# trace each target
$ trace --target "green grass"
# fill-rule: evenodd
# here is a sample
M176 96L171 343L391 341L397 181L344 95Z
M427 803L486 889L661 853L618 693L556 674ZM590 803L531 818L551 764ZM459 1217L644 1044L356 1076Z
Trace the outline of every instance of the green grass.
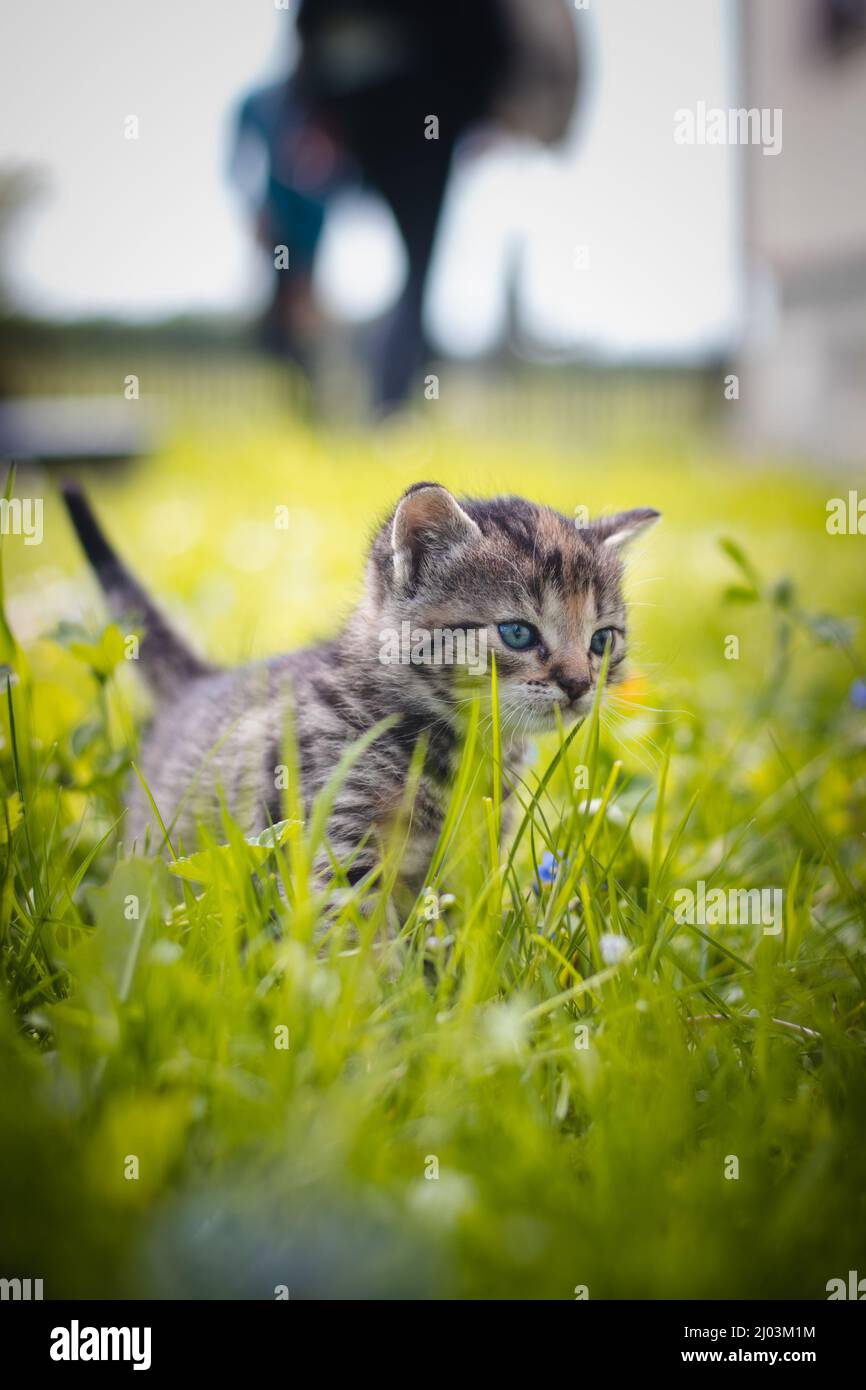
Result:
M309 872L322 817L303 827L291 800L276 844L248 845L227 821L224 842L183 863L118 857L117 826L144 708L54 500L47 500L44 546L4 539L7 586L0 655L16 678L4 694L0 1042L0 1274L44 1278L46 1296L248 1296L401 1296L602 1297L824 1297L827 1280L866 1263L864 854L865 720L848 695L864 664L859 634L839 621L862 612L866 587L861 538L827 537L823 519L831 483L690 453L597 461L419 429L386 439L327 439L263 423L255 433L192 431L175 437L145 475L93 482L94 497L120 547L214 657L230 661L328 633L355 595L369 527L406 482L429 476L465 490L515 490L564 508L659 505L666 519L632 565L635 674L620 705L608 700L579 732L543 742L499 848L495 720L479 710L426 896L415 905L387 906L400 851L395 841L371 907L348 889L339 912L326 917ZM754 925L689 926L674 919L674 894L701 879L713 887L784 889L783 932L770 936ZM85 603L88 634L56 626ZM291 508L290 532L273 531L274 506ZM540 869L546 852L560 856L552 883ZM724 658L728 636L739 637L739 660Z

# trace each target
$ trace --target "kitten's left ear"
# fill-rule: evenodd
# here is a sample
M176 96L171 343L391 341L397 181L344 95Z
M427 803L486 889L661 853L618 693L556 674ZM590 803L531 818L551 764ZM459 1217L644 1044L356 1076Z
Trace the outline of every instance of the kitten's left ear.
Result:
M425 554L441 552L482 538L480 529L447 489L437 484L415 484L404 494L395 512L391 536L395 576L399 584L409 583L415 578Z
M638 508L599 518L591 522L582 532L586 537L599 543L606 549L618 551L629 544L658 521L661 515L657 510L648 508Z

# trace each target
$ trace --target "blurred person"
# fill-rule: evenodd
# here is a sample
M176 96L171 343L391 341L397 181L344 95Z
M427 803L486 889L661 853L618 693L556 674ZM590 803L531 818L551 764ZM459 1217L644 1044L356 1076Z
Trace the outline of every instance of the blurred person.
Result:
M347 177L347 160L324 130L317 124L294 79L257 89L244 100L238 117L231 173L253 206L256 238L274 264L271 300L261 325L261 340L268 351L299 364L308 373L312 370L315 345L321 326L312 288L313 265L324 224L327 200Z
M260 131L270 153L265 239L269 245L276 226L299 243L294 271L279 271L270 316L289 344L310 308L312 263L330 196L354 178L379 194L390 207L406 249L408 270L401 296L380 329L372 356L372 392L375 409L382 413L402 404L429 351L423 325L424 296L453 157L462 136L488 123L550 143L562 138L572 113L578 82L578 51L574 24L566 0L476 0L460 5L448 0L434 6L419 0L301 0L296 21L302 49L297 69L287 83L247 100L241 124Z

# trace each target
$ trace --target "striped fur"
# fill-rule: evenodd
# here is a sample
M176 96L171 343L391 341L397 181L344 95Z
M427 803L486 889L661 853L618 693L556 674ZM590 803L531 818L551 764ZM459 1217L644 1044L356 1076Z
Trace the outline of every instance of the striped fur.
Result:
M410 885L420 885L435 842L459 753L462 726L473 693L489 698L489 679L458 665L382 664L382 634L408 621L413 628L482 630L497 658L506 760L518 767L527 734L555 727L557 706L566 723L588 712L601 661L588 650L593 633L602 626L618 629L608 677L617 679L625 656L626 617L621 590L621 547L659 515L648 508L598 520L579 530L565 515L517 497L459 500L437 484L419 483L405 493L375 535L367 565L364 597L334 640L237 669L219 670L198 660L170 628L108 545L83 497L73 490L66 495L72 519L117 617L138 616L145 624L141 666L159 699L142 751L141 770L174 841L193 845L199 823L218 828L221 798L246 832L258 831L285 813L280 783L287 715L292 711L304 804L324 787L341 756L362 734L390 715L396 725L375 740L349 772L334 805L328 832L333 853L354 882L375 867L379 847L402 808L410 765L419 739L426 739L425 763L414 802L403 872ZM129 845L160 844L147 799L137 782L131 789L126 836ZM538 627L542 645L525 653L507 649L497 631L499 623L520 620Z

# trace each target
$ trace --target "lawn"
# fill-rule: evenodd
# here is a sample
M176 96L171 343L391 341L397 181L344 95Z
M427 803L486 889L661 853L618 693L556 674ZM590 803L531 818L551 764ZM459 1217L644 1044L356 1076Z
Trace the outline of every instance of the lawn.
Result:
M115 543L205 653L227 663L328 634L357 595L364 549L375 520L409 482L431 477L464 492L516 491L567 511L651 504L665 515L629 563L633 661L627 685L572 736L543 739L500 843L494 721L478 713L426 894L396 920L387 895L400 853L395 842L374 904L363 913L355 890L328 917L308 878L320 828L301 824L293 801L272 844L248 844L232 826L195 859L122 859L117 848L124 789L147 706L47 479L16 478L17 495L45 495L44 544L4 537L2 784L0 1274L43 1278L46 1296L274 1297L825 1298L828 1280L866 1269L866 981L864 871L866 748L863 537L828 535L825 504L849 485L807 470L741 463L708 444L589 454L424 425L332 438L266 415L255 424L187 421L140 470L84 478ZM778 891L771 923L683 919L682 893Z

